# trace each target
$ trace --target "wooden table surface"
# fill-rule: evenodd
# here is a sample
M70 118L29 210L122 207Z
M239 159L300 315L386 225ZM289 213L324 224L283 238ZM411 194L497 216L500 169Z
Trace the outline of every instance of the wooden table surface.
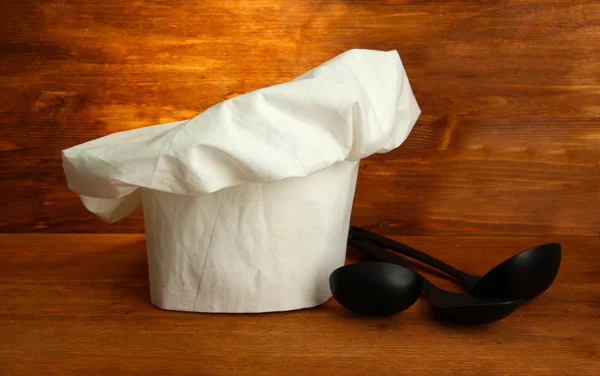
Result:
M5 234L0 236L2 259L0 266L0 375L257 375L261 374L284 375L402 375L425 374L450 375L597 375L600 368L600 239L571 237L546 239L539 238L397 237L397 239L437 255L468 271L481 273L518 251L546 241L560 241L563 246L563 261L557 280L546 293L521 307L510 318L485 326L458 326L434 321L423 298L407 311L389 318L360 318L343 309L333 299L318 308L280 313L254 314L205 314L165 311L152 306L149 299L144 235ZM453 287L451 282L429 273L440 286ZM350 250L349 258L357 258Z

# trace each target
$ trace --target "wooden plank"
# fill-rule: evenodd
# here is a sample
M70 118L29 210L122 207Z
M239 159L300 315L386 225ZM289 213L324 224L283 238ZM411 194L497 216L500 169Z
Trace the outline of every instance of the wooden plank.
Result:
M8 375L117 375L207 374L216 375L295 374L299 375L430 374L451 375L562 374L595 375L600 366L600 290L598 238L540 238L400 237L396 239L427 251L468 271L482 273L512 254L536 244L552 240L561 242L564 250L563 263L556 281L546 293L525 305L505 320L484 327L464 327L436 322L430 317L427 303L422 299L407 311L389 318L360 318L344 310L333 300L318 308L284 313L248 314L201 314L165 311L150 305L143 235L0 234L3 261L0 265L0 334L0 373ZM435 284L456 290L457 286L437 275L428 273ZM350 251L349 263L361 257Z
M0 190L7 199L1 201L0 232L143 232L142 214L111 227L90 216L66 186L61 168L60 150L117 131L191 117L225 98L286 81L349 48L398 49L423 113L405 146L389 154L374 156L363 163L352 220L361 225L387 224L385 233L405 235L530 235L598 236L600 201L600 106L600 4L596 1L449 1L307 1L273 0L226 2L149 1L138 2L87 0L22 1L8 0L0 3L0 84L4 89L0 93Z

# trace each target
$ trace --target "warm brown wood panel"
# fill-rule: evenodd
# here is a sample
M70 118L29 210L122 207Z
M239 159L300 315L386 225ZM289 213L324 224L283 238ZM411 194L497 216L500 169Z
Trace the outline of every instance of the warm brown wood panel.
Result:
M301 1L281 0L243 1L27 1L5 0L0 4L0 191L0 232L142 232L141 214L112 227L89 215L66 186L59 161L61 149L116 131L187 118L230 96L286 81L349 48L398 49L424 114L406 144L396 151L363 161L352 220L360 226L386 224L384 233L408 235L544 235L551 234L595 236L600 235L600 43L600 3L594 0L503 1Z
M318 308L292 312L248 315L201 314L164 311L150 305L143 235L0 234L3 261L0 265L0 374L13 376L48 375L276 375L383 375L392 374L415 375L596 375L600 365L600 259L598 238L557 238L564 246L563 264L555 282L546 293L521 307L508 318L485 327L464 327L436 322L431 319L427 303L422 299L407 311L388 318L359 318L344 310L333 300ZM536 238L405 237L399 240L431 252L469 271L482 273L506 257L545 240ZM457 289L451 282L432 275L432 280L442 286Z

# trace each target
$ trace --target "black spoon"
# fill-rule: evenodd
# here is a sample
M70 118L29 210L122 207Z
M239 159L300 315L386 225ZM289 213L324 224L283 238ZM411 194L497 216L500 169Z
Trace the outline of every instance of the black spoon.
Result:
M382 247L389 249L415 259L440 270L460 280L471 294L483 297L506 298L518 298L531 299L546 291L553 282L558 272L561 261L561 245L557 243L551 243L543 244L522 252L506 260L495 267L482 277L470 275L424 253L409 246L366 230L351 226L350 233L355 234L360 234Z
M345 308L358 314L368 316L380 316L391 315L405 310L414 304L421 292L421 280L413 271L398 265L380 262L371 261L352 264L340 267L330 275L329 282L331 291L336 300Z
M521 303L524 299L509 299L479 298L474 296L447 291L437 287L420 274L415 272L421 278L424 295L428 298L436 316L443 318L456 323L467 324L486 324L500 320L510 315ZM358 235L352 234L348 241L351 246L368 254L377 260L387 262L393 264L398 264L402 262L400 257L390 253L369 240Z

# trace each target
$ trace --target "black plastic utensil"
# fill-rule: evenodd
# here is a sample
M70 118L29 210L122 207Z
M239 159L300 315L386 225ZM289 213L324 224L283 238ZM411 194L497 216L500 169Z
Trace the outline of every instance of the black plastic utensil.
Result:
M421 291L421 280L413 271L398 265L373 261L352 264L340 267L330 274L329 282L331 291L336 300L345 308L358 314L368 316L385 316L401 312L413 305L420 295Z
M553 282L558 272L561 261L561 245L557 243L548 243L537 246L522 252L506 260L495 267L482 277L474 276L453 267L435 258L409 246L364 229L351 226L350 233L359 234L369 239L380 246L412 258L438 269L460 280L470 293L482 297L488 297L514 299L522 297L527 300L531 299L546 291Z
M415 272L421 279L424 295L427 297L436 316L456 323L467 324L486 324L494 322L509 316L522 303L523 299L509 299L479 298L475 296L457 293L444 290L434 285L419 273ZM356 234L352 234L349 238L349 244L353 247L366 253L377 260L393 264L397 264L401 263L401 258L388 252L371 241Z

